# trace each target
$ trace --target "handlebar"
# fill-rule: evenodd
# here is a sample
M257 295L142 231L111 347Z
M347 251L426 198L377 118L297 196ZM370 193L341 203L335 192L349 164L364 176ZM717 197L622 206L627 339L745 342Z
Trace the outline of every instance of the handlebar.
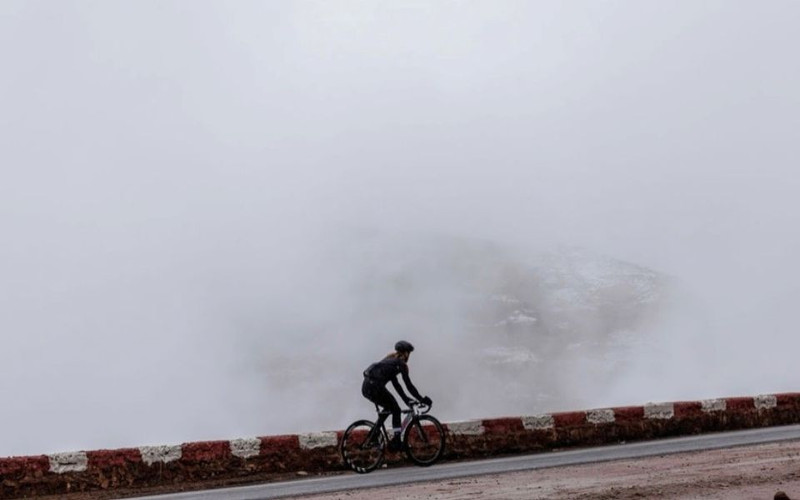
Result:
M429 406L417 401L413 401L408 404L409 409L401 410L404 414L413 412L419 414L426 414L431 411L432 406L432 402ZM381 409L378 404L374 403L376 411L380 414L390 414L390 411L385 409Z
M415 407L419 414L427 414L432 408L432 401L430 405L425 405L425 404L418 401L412 401L408 406L413 410Z

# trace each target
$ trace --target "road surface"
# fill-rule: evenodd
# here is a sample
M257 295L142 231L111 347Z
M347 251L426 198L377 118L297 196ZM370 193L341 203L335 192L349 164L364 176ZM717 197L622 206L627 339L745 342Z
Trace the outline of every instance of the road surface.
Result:
M141 497L148 500L261 500L292 497L306 497L321 500L393 499L400 497L410 500L428 498L451 500L471 498L491 498L508 500L538 498L713 498L719 493L719 498L769 498L781 488L800 499L800 425L713 434L476 461L439 464L431 468L401 467L387 469L364 475L352 474L224 489Z

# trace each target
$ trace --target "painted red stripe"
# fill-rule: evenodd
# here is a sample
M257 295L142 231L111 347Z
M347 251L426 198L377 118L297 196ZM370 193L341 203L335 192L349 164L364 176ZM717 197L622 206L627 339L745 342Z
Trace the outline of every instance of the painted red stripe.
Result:
M725 398L726 404L726 412L751 411L755 410L754 397L735 397L733 398Z
M552 416L554 420L554 424L556 428L563 427L567 427L584 425L587 423L585 412L581 411L577 412L569 412L553 413Z
M105 450L98 450L86 452L89 469L105 469L113 467L123 467L133 463L141 463L142 459L140 451L134 448L129 449Z
M299 439L297 435L281 435L277 436L272 436L260 437L261 441L261 455L273 453L279 453L285 451L292 451L300 449Z
M38 456L28 456L20 457L0 458L0 475L8 475L17 474L23 472L35 472L40 471L45 472L49 471L50 465L48 457L44 455Z
M793 407L799 405L800 405L800 393L780 393L775 395L778 407L789 406Z
M503 418L483 420L482 423L487 434L503 434L520 432L524 432L525 429L520 418L516 417L517 418Z
M626 407L611 408L614 412L616 422L624 422L639 421L644 419L644 407L640 406L630 406Z
M229 441L209 441L207 442L195 442L182 444L182 453L181 462L192 462L226 460L231 457L230 445Z
M700 401L683 401L673 403L675 418L698 417L703 415L702 404Z

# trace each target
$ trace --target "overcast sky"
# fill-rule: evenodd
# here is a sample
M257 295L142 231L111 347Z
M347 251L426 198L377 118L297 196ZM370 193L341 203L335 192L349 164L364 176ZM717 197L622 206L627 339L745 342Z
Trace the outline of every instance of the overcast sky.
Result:
M800 176L800 1L768 0L403 2L7 1L0 2L0 394L4 408L0 433L0 455L272 433L236 419L242 401L260 397L257 383L236 386L213 361L237 359L230 311L280 318L288 311L322 317L338 308L327 293L335 280L324 266L329 242L363 230L451 235L540 250L571 244L647 266L681 279L707 310L712 327L706 347L727 359L703 394L692 394L690 377L650 393L643 387L620 389L631 404L663 396L714 397L752 391L798 390L793 354L798 347ZM275 322L267 330L277 346L292 347L293 324ZM677 362L697 345L688 340L671 346Z

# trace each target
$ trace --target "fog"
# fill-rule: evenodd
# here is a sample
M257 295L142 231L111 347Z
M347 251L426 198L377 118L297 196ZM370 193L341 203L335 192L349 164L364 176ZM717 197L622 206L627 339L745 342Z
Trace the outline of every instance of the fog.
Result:
M434 413L444 420L797 390L795 306L799 302L800 136L800 3L790 1L379 2L5 1L0 4L0 393L0 456L337 429L374 410L360 395L361 371L403 337L418 346L411 360L412 379L435 400ZM475 332L472 304L527 269L544 269L563 249L644 269L664 286L663 298L602 361L588 349L567 357L543 357L538 340L522 340L531 355L499 375L479 362L492 346Z

